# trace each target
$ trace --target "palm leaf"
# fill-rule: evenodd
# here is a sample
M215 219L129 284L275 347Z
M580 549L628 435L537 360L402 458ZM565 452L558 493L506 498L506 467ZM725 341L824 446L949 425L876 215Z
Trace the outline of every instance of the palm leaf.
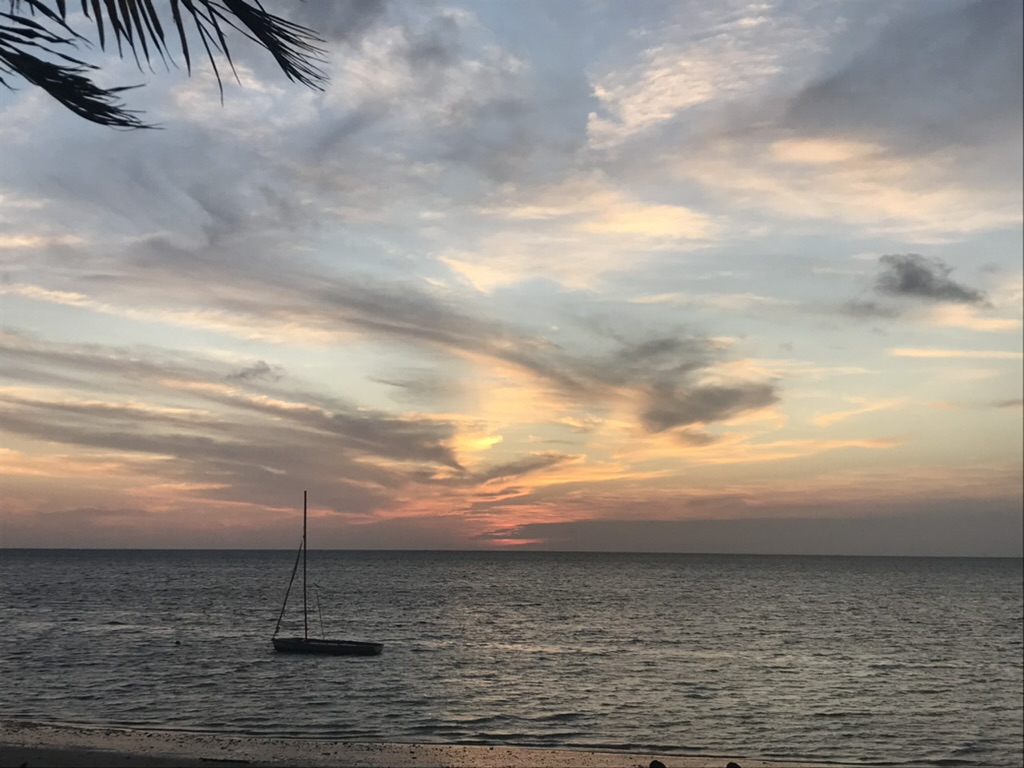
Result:
M125 128L138 128L149 127L140 120L135 112L126 109L118 103L120 93L125 87L104 89L97 86L85 75L92 67L84 63L65 65L52 62L15 49L6 49L0 42L0 71L16 73L30 83L43 89L75 114L88 120L107 126ZM7 85L6 80L0 76L0 83Z
M146 127L133 112L120 105L120 95L127 87L105 88L96 85L87 74L96 67L60 53L62 47L73 47L88 40L68 26L66 0L9 0L10 12L0 14L0 84L11 87L3 75L15 75L43 89L76 114L97 123L119 127ZM320 66L323 62L322 41L312 30L267 12L257 0L166 0L177 39L172 42L180 50L187 70L191 74L190 31L199 38L223 95L223 88L216 58L223 55L234 74L234 66L226 34L232 30L269 52L288 79L319 90L327 80ZM151 58L158 57L166 64L174 62L165 29L153 0L81 0L82 14L93 22L100 50L112 42L122 58L130 54L140 68L151 65ZM50 58L63 58L67 63L54 63Z

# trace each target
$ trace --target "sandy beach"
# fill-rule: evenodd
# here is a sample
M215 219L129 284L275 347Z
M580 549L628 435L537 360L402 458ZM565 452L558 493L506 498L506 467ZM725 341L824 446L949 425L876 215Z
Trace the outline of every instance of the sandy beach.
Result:
M262 738L190 732L81 727L5 722L0 723L0 768L169 768L173 766L201 767L241 765L259 767L364 768L648 768L653 760L659 760L668 768L725 768L731 761L744 768L835 768L842 764L753 760L737 755L699 757L657 754L453 745L362 743L313 739Z

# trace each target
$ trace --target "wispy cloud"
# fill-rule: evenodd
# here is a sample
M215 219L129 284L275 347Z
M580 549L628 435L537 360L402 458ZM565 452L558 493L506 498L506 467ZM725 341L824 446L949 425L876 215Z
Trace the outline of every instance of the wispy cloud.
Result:
M847 398L856 405L852 408L828 413L820 413L815 415L812 422L818 426L826 427L859 415L897 408L903 405L903 401L894 399L879 401L873 401L862 398Z
M998 350L937 349L933 348L893 348L889 350L890 356L918 358L951 358L974 359L1011 360L1024 359L1024 353L1012 351Z
M625 65L592 74L593 87L601 109L589 114L587 129L590 145L594 149L610 149L637 136L653 131L699 107L742 99L771 83L789 62L803 52L815 49L823 32L782 13L762 14L756 5L738 11L724 7L702 9L703 33L693 34L691 17L662 22L658 31L645 30L641 39L645 45L636 58Z
M932 308L925 316L925 323L939 327L963 328L969 330L985 332L1008 332L1021 328L1023 322L1016 318L985 316L974 307L959 305L948 305Z
M440 259L481 291L490 293L498 288L539 279L550 279L568 288L591 289L601 284L606 273L639 268L657 254L677 248L699 247L715 233L715 224L710 216L683 205L654 200L641 200L617 187L604 172L575 175L552 185L513 189L478 209L479 214L496 220L498 231L458 248L445 248ZM625 251L631 254L630 264L624 265L621 254ZM550 258L551 250L557 250L559 259Z
M846 159L841 152L824 153L819 145L814 148L815 163L789 149L782 153L770 151L773 141L756 136L716 137L692 151L683 151L676 161L676 174L682 180L691 179L730 202L737 210L769 212L796 220L828 222L837 221L852 229L866 228L872 234L906 238L913 242L943 242L996 228L1005 228L1020 225L1020 196L962 176L946 155L910 157L879 147L857 159ZM731 223L733 227L751 226L738 219Z

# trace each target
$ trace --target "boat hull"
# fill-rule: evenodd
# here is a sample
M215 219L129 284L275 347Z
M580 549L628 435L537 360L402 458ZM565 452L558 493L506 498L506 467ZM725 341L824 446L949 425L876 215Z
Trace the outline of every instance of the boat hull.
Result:
M275 649L279 652L299 653L304 654L370 656L381 654L384 645L380 643L340 640L318 639L295 637L273 637L272 641Z

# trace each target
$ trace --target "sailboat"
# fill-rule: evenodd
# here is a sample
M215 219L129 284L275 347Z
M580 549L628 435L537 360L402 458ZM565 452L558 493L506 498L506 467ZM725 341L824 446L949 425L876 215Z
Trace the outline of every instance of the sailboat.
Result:
M309 619L308 615L306 546L307 538L307 491L303 493L303 536L272 639L273 647L279 652L333 655L353 655L366 656L379 655L383 649L383 643L343 640L309 637ZM303 571L303 637L278 637L290 593L301 557Z

